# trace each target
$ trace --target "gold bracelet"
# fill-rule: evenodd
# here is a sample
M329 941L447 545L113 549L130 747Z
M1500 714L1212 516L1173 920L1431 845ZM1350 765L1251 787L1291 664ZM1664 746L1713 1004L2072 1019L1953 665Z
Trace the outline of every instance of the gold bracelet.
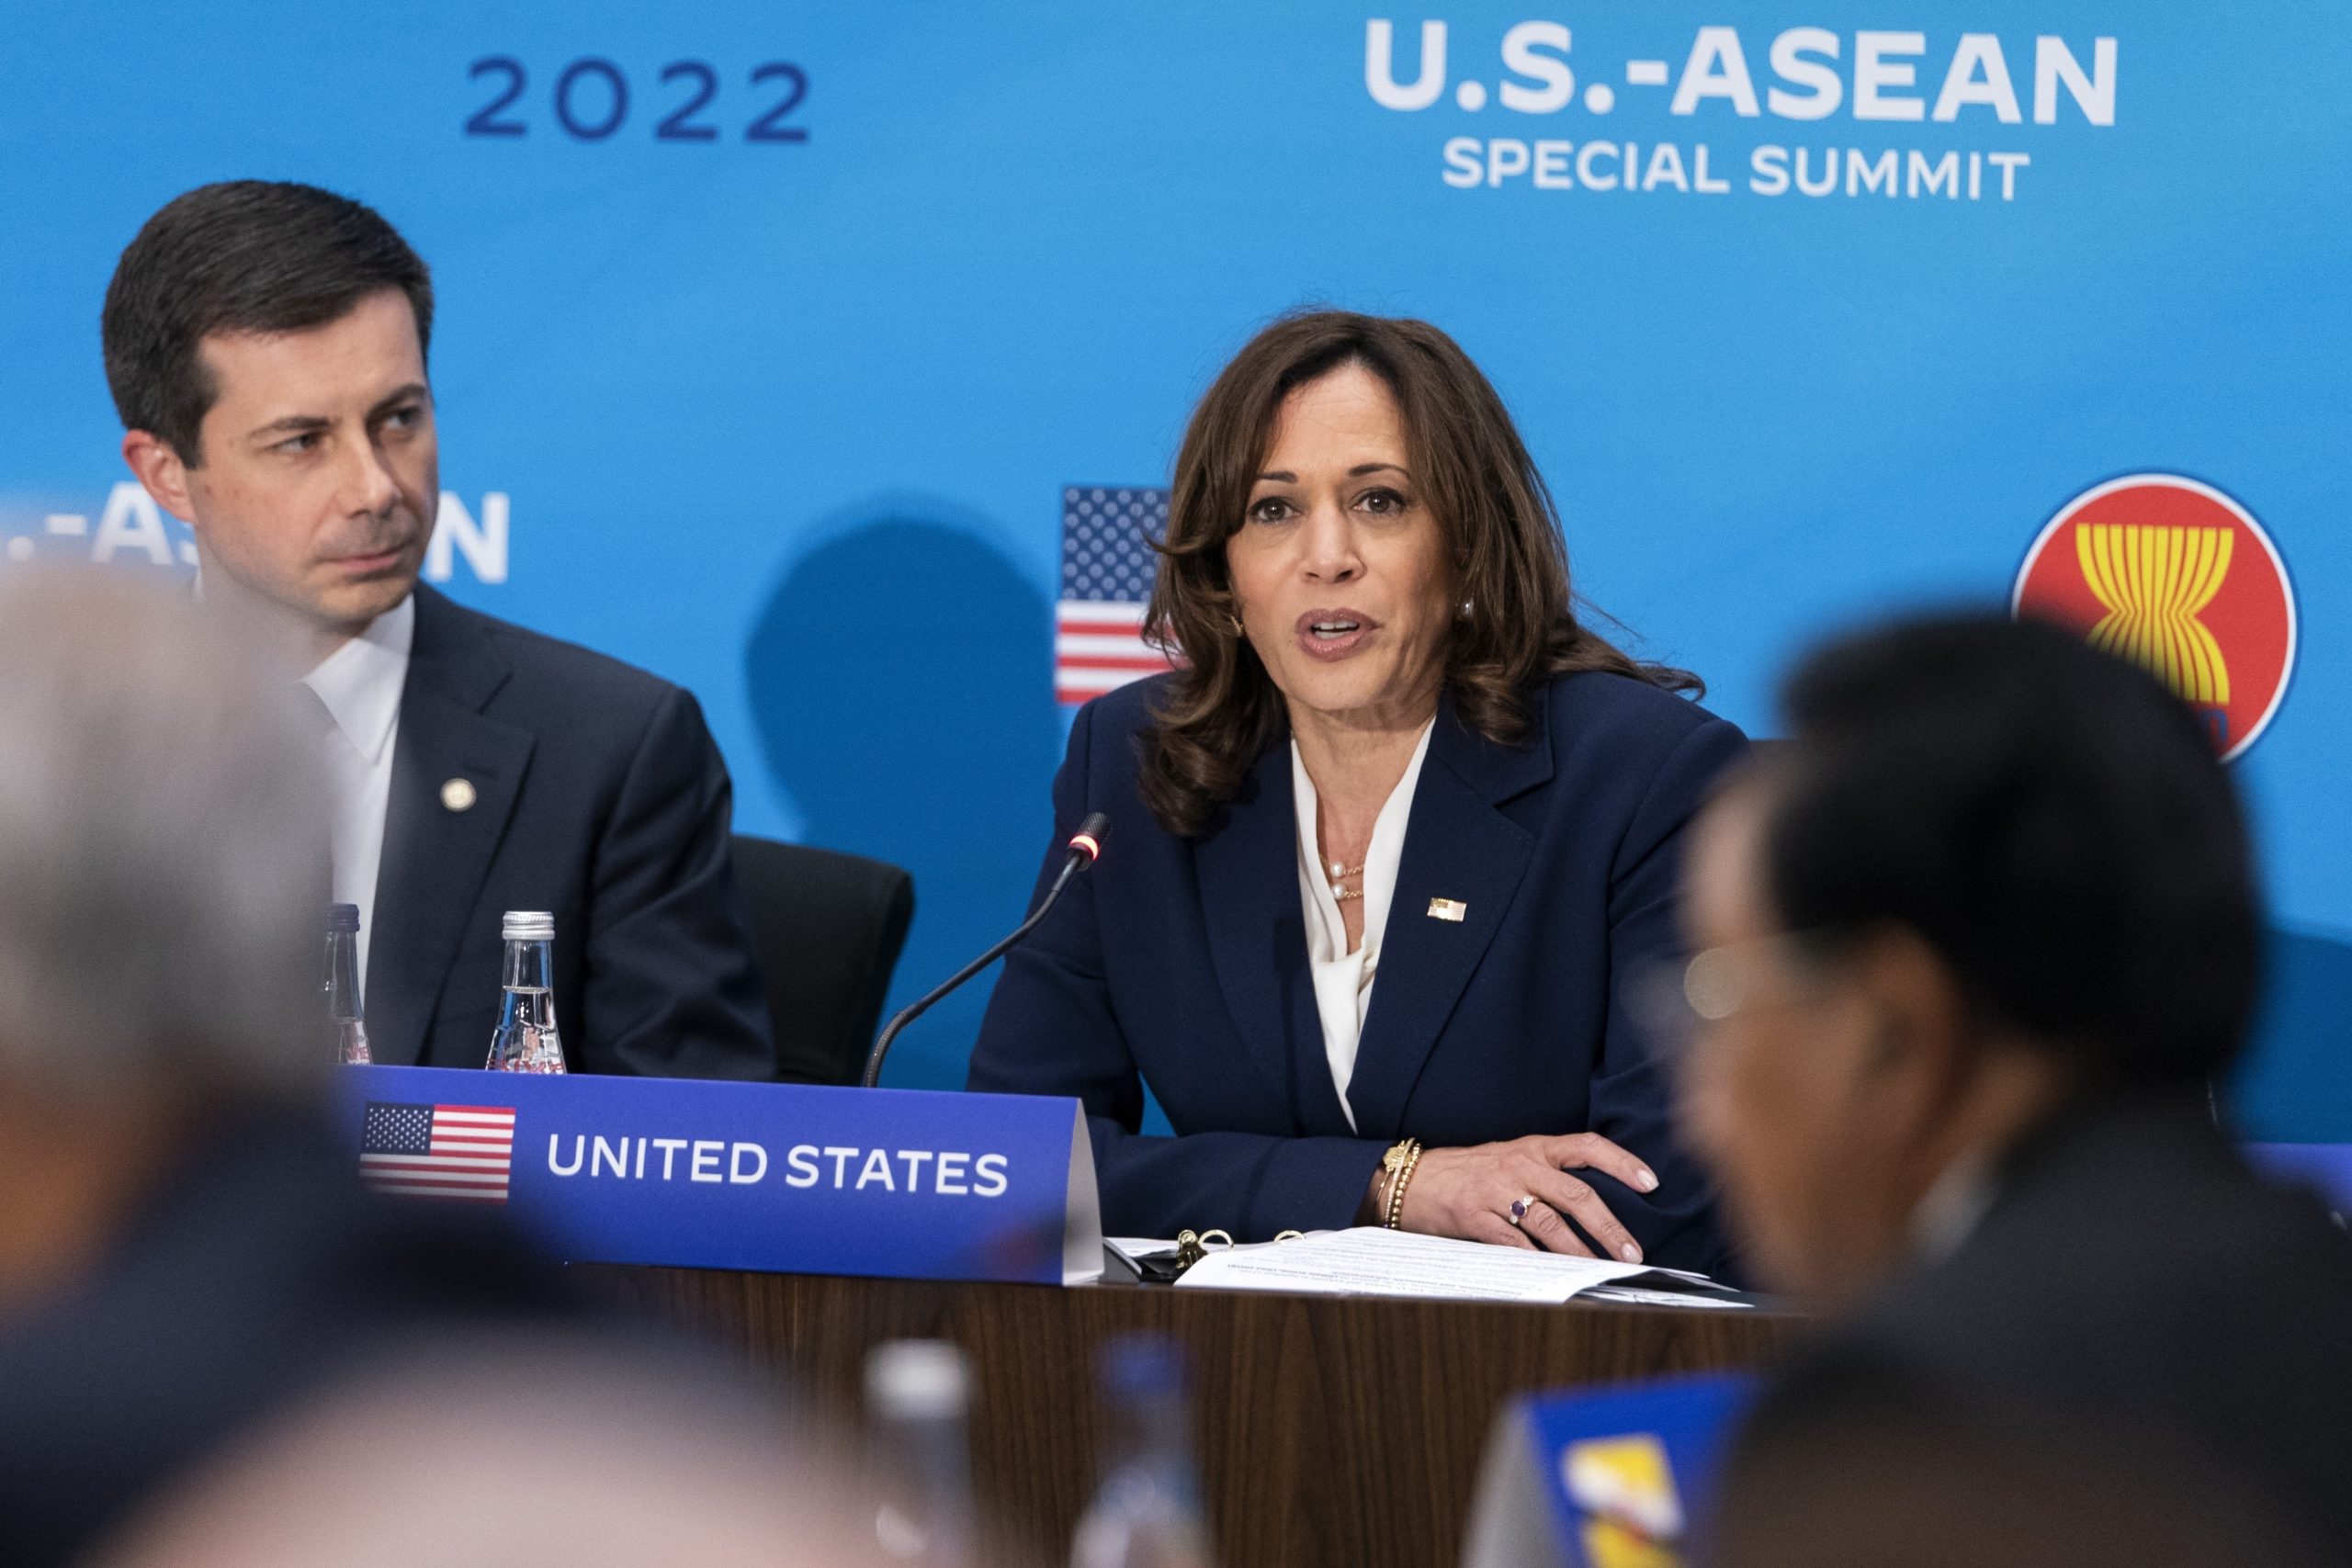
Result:
M1389 1193L1393 1190L1396 1178L1418 1145L1416 1140L1408 1137L1398 1141L1385 1152L1381 1165L1381 1180L1376 1189L1378 1195L1375 1206L1375 1216L1385 1216Z
M1417 1142L1412 1153L1393 1184L1387 1228L1400 1229L1402 1212L1408 1185L1416 1170L1423 1151Z
M1402 1163L1392 1179L1387 1198L1385 1228L1399 1229L1406 1190L1421 1156L1422 1147L1418 1140L1407 1140L1405 1146L1408 1151Z

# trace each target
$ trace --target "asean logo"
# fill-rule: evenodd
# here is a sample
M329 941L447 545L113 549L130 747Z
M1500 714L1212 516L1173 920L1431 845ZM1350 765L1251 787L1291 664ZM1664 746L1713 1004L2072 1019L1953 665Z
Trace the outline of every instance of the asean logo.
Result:
M2263 527L2239 502L2209 485L2176 474L2141 473L2106 481L2068 501L2041 531L2024 558L2012 595L2012 614L2036 616L2080 631L2094 646L2136 661L2160 677L2199 712L2224 761L2240 755L2269 725L2286 694L2297 650L2298 626L2292 590L2282 558Z

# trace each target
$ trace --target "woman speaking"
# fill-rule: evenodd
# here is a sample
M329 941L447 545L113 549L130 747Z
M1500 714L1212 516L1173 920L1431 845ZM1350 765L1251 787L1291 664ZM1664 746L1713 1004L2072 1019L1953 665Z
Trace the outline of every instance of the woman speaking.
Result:
M971 1060L972 1089L1078 1096L1088 1110L1108 1231L1150 1236L1220 1226L1242 1240L1360 1224L1712 1270L1722 1263L1708 1190L1668 1128L1666 1094L1627 1011L1627 991L1679 956L1673 904L1683 829L1713 777L1745 745L1737 729L1674 694L1696 680L1639 664L1578 624L1551 498L1497 394L1455 343L1428 323L1326 311L1283 319L1256 337L1218 378L1192 418L1180 455L1146 633L1182 651L1182 669L1101 697L1080 711L1054 791L1057 847L1090 811L1108 815L1107 853L1006 963ZM1173 1136L1140 1134L1146 1085L1167 1112Z

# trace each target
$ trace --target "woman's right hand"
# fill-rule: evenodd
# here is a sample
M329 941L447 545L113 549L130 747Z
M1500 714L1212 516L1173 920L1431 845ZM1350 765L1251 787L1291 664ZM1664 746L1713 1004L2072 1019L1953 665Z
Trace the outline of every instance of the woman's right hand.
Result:
M1637 1242L1590 1185L1567 1173L1579 1168L1603 1171L1638 1192L1655 1191L1658 1179L1642 1161L1614 1143L1594 1133L1530 1137L1473 1146L1423 1150L1405 1191L1400 1228L1422 1233L1590 1258L1594 1253L1562 1216L1568 1216L1612 1258L1637 1263L1644 1256ZM1511 1204L1520 1198L1534 1200L1517 1225L1510 1219ZM1375 1179L1375 1192L1385 1197L1385 1183Z

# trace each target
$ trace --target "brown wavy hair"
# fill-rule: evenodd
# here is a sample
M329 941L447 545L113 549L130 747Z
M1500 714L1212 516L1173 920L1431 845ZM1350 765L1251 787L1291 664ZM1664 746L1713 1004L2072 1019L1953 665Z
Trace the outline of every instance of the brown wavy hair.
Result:
M1175 467L1166 532L1144 636L1182 657L1141 739L1140 794L1160 825L1186 839L1209 832L1260 757L1285 733L1286 709L1261 660L1233 626L1237 612L1225 545L1239 530L1282 405L1290 391L1344 366L1359 365L1380 378L1398 403L1415 481L1441 528L1458 593L1471 611L1454 621L1444 651L1443 684L1470 729L1500 745L1523 739L1536 687L1559 673L1605 671L1682 693L1704 690L1691 672L1635 660L1577 620L1556 507L1498 395L1461 347L1426 321L1317 310L1281 318L1252 339L1217 378L1192 416Z

